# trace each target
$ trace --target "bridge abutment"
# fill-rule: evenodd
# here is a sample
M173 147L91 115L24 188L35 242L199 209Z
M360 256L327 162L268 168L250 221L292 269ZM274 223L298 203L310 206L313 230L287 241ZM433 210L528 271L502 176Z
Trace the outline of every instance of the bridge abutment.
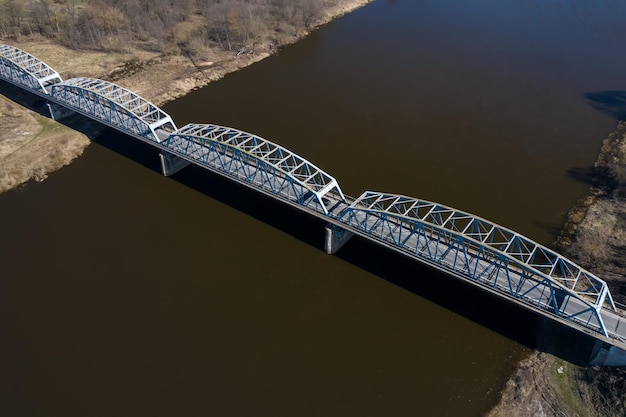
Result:
M49 110L51 118L56 121L60 121L62 119L70 116L75 114L75 112L64 106L59 105L59 104L47 102L49 103L46 103Z
M162 172L164 176L170 176L176 173L191 164L191 162L171 154L167 152L160 152L159 157L161 162Z
M333 254L337 252L354 234L354 233L344 229L332 224L328 224L325 229L325 251L329 254Z
M593 353L590 359L590 365L607 366L622 367L626 366L626 351L612 345L606 343L600 340L596 340L594 346Z

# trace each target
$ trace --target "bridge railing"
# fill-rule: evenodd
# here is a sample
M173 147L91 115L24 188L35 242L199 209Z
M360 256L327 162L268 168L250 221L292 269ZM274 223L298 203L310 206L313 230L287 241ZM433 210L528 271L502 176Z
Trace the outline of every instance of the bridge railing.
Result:
M310 208L321 213L328 214L329 195L332 199L346 200L337 182L334 178L303 158L276 144L254 135L232 128L208 124L188 124L170 135L163 144L171 153L192 161L201 166L209 168L295 203L301 206Z
M0 77L14 84L40 94L48 94L48 88L52 85L63 81L58 73L44 62L30 54L17 48L4 44L0 44Z
M338 219L353 228L396 249L474 281L488 288L501 291L510 297L535 306L557 317L571 321L609 337L600 312L605 302L611 310L615 310L610 294L604 282L571 262L565 263L562 257L553 256L553 252L514 232L467 213L434 203L403 196L367 191L339 215Z
M626 305L622 303L616 302L615 303L616 307L615 314L625 319L626 319Z
M625 317L624 312L617 309L605 282L567 259L521 235L479 217L438 204L403 196L366 191L335 219L385 245L477 283L489 289L538 308L557 317L574 323L589 331L625 341L624 337L607 329L600 313L605 307L617 316ZM19 49L0 43L0 78L41 95L49 95L64 106L122 131L147 140L173 154L290 202L325 215L346 199L335 179L305 159L276 144L254 135L231 128L206 124L190 124L178 130L169 115L153 104L132 92L115 84L96 79L80 78L63 81L57 72L42 61Z
M74 78L52 86L51 95L65 106L73 110L93 118L124 132L135 134L158 144L162 141L162 137L176 130L176 126L170 116L155 105L125 88L103 80L86 78ZM166 132L163 136L159 134L159 130Z

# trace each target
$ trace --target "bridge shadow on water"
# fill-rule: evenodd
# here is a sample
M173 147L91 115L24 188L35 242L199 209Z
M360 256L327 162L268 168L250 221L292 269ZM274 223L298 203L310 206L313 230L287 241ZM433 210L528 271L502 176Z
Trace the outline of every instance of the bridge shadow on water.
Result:
M490 294L476 287L446 275L366 240L355 236L334 256L455 313L527 347L551 353L573 363L586 365L593 340L586 336ZM195 166L190 166L169 178L177 182L258 220L299 240L322 252L324 243L324 222L227 179ZM62 123L83 133L95 142L156 172L161 172L157 149L81 116L77 115L62 119ZM41 99L0 81L0 93L42 115L49 116L47 108L41 105Z
M505 300L496 297L482 290L359 237L355 236L334 256L357 267L491 330L531 349L538 349L558 356L572 363L586 366L593 343L592 339ZM229 180L196 167L188 167L172 177L178 182L296 238L320 251L324 250L324 232L325 222L307 215Z
M572 330L475 287L359 237L355 236L334 256L410 292L472 321L531 349L538 349L558 356L572 363L586 366L594 340ZM324 250L324 222L222 177L191 165L173 176L173 180L222 203L246 215L250 216L307 244L320 251Z
M335 255L344 260L406 290L435 303L476 323L531 349L536 349L553 354L575 364L586 365L593 345L593 339L532 312L465 282L445 274L363 239L354 237Z

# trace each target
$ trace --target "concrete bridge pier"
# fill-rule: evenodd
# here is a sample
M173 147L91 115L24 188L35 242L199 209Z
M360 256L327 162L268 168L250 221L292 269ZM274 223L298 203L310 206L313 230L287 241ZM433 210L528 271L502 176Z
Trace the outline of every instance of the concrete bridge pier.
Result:
M162 151L159 156L161 162L162 172L164 176L170 176L176 173L191 164L191 162L176 156L164 151Z
M64 118L75 114L75 112L71 110L66 107L53 103L48 102L46 104L50 112L52 120L58 121Z
M625 367L626 365L626 351L604 342L596 339L590 361L589 365Z
M337 252L354 234L354 233L344 229L332 224L328 224L325 229L325 251L329 254L333 254Z

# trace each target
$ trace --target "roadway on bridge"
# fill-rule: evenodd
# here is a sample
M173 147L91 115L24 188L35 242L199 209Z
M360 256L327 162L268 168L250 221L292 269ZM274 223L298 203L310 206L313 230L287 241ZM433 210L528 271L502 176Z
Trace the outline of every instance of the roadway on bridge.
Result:
M546 273L540 268L521 262L510 254L477 239L475 235L448 231L420 219L410 219L411 227L407 227L403 220L394 220L394 213L365 211L355 205L370 192L365 192L359 199L344 195L335 179L305 159L271 142L245 132L220 126L191 124L179 129L165 112L128 90L106 81L90 79L72 79L64 82L54 70L30 55L6 45L0 45L0 78L40 96L52 105L70 110L96 120L161 150L166 156L189 162L230 179L300 210L479 287L622 349L626 349L626 319L618 312L606 308L605 297L610 307L615 309L610 293L602 280L545 248L539 248L576 273L574 278ZM589 280L588 290L569 287L569 281L577 282L580 276ZM399 244L398 237L402 233L410 235ZM430 232L412 233L418 226ZM524 242L532 242L533 248L541 246L523 237ZM505 268L500 258L508 260ZM465 213L468 218L479 219Z

